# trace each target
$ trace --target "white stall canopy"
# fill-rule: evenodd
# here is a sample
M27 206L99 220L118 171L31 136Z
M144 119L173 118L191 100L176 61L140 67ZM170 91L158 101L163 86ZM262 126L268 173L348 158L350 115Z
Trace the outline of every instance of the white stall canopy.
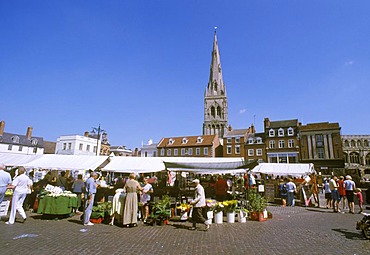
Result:
M164 158L158 157L119 157L115 156L117 157L112 157L110 162L102 169L105 171L125 173L144 173L157 172L165 170L165 166L163 162Z
M311 164L299 164L291 163L293 164L277 163L261 163L251 170L252 173L256 173L267 174L277 176L291 176L296 177L305 176L311 174L315 174L314 165L310 163Z
M25 164L30 162L43 156L44 155L30 155L20 154L4 153L0 153L0 163L4 164L6 166L22 166Z
M164 161L166 168L171 171L179 171L192 172L202 174L213 174L240 173L244 173L248 167L244 163L244 158L195 158L183 157L181 158L170 158Z
M87 170L89 169L94 170L97 168L102 166L108 160L109 156L97 156L75 155L66 155L48 154L44 154L43 156L30 162L22 165L27 168L36 168L54 170Z

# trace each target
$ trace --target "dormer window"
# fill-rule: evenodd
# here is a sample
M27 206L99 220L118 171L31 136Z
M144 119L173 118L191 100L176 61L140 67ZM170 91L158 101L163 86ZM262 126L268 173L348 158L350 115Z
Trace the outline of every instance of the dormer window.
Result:
M18 136L14 136L12 137L11 138L12 142L15 143L19 143L19 137Z
M258 137L257 136L256 140L258 144L262 144L262 138Z
M172 145L173 144L175 140L171 138L170 140L169 138L169 145Z
M32 139L31 140L31 144L35 146L38 144L38 140L34 138Z
M227 139L227 143L232 143L232 138L228 137Z
M275 131L272 129L270 129L269 132L269 137L274 137L275 135Z
M293 136L294 134L294 129L291 127L289 127L287 131L288 131L288 136Z
M253 138L249 138L248 140L248 144L253 144L254 142Z
M203 138L199 136L198 138L197 136L197 143L202 143L203 139Z
M187 138L183 138L182 140L182 144L186 144L188 141L188 139Z
M235 143L240 143L240 137L235 137Z
M284 136L284 129L280 128L278 131L278 135L279 137Z

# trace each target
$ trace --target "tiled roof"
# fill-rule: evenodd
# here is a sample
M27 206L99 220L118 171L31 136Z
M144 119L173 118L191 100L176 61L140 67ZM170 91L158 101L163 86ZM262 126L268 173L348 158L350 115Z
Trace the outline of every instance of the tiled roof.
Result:
M0 143L7 144L19 145L23 146L34 147L43 148L44 146L42 137L31 137L31 139L27 139L27 137L26 135L22 135L4 132L2 136L0 136ZM12 137L19 137L19 142L13 142ZM37 140L37 144L33 144L32 141L34 141Z
M243 136L247 133L249 129L236 129L229 131L223 136L227 138L228 137Z
M201 135L197 136L188 136L176 137L162 138L157 147L159 148L164 147L170 148L171 147L183 147L204 146L211 146L213 145L213 141L218 138L218 135ZM183 139L187 139L187 143L183 143ZM201 142L197 142L199 137L200 139L201 137ZM172 141L170 144L170 140Z
M270 121L270 125L269 128L273 128L288 127L294 127L298 126L298 119L292 119L294 120L290 120L274 121Z

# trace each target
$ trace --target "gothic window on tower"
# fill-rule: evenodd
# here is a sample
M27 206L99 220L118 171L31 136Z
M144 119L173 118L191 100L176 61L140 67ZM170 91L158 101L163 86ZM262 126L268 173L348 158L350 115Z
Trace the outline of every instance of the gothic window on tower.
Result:
M220 118L221 114L221 108L219 105L217 108L217 116L219 116Z
M212 106L211 109L211 116L214 117L215 117L215 107Z

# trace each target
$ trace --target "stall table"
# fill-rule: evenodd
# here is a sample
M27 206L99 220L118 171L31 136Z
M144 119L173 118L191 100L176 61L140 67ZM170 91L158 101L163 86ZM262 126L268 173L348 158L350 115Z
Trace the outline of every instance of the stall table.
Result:
M77 203L77 197L71 197L61 196L57 197L45 196L41 198L39 198L39 203L37 213L42 214L63 215L69 214L72 212L72 208L76 208L78 204Z

